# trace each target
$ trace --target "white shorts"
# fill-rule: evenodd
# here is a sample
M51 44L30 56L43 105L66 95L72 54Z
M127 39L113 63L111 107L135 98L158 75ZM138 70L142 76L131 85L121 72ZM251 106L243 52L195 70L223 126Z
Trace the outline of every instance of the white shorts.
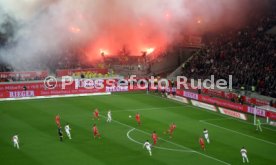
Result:
M208 140L209 135L208 137L208 134L204 134L206 140L207 138Z
M151 151L151 147L147 147L145 148L149 151Z
M244 153L243 152L242 157L246 157L248 156Z

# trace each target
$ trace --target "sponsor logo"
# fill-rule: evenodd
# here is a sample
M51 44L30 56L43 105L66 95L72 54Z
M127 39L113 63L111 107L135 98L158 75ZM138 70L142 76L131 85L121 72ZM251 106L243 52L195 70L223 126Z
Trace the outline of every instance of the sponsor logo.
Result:
M9 92L9 97L12 98L28 97L32 97L35 96L34 91L13 91Z
M128 86L120 86L116 87L106 87L106 92L121 92L128 91Z
M248 113L255 114L259 116L266 117L266 111L258 108L250 107L248 105L247 111Z
M232 117L237 118L244 120L247 120L246 115L241 113L237 112L227 109L220 107L219 106L219 110L222 114L227 115Z
M193 100L191 100L192 104L195 106L203 108L209 110L217 112L215 111L217 111L214 105L212 105L205 103Z
M198 94L190 92L184 91L183 97L184 95L185 97L193 99L198 100Z
M187 99L183 97L177 96L174 97L169 95L168 98L170 99L184 103L186 103L187 105L188 101Z

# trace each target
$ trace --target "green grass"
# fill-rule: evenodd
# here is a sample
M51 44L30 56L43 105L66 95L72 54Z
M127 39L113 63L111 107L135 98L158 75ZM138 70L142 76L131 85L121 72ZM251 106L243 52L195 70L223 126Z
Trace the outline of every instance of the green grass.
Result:
M276 128L270 128L264 129L262 133L256 132L255 128L252 124L239 121L235 119L230 119L217 113L183 104L156 96L136 93L121 93L108 96L77 97L33 100L0 102L0 163L4 165L16 164L17 165L38 165L42 164L47 165L58 165L62 164L71 165L79 164L83 165L88 164L118 164L122 165L137 164L169 164L173 165L180 164L188 164L221 165L226 164L224 162L235 165L239 164L243 164L240 153L240 148L243 146L247 147L250 164L276 164ZM71 128L72 140L65 138L63 142L59 142L55 120L55 114L60 114L62 126L69 121ZM138 143L142 143L147 139L151 140L149 133L155 130L161 138L158 142L158 148L153 148L153 157L149 156L147 151ZM109 124L105 122L105 118L102 115L100 121L96 121L92 120L92 112L95 107L99 108L100 114L105 116L108 109L112 110L113 123ZM198 143L198 139L202 134L203 127L209 130L211 143L207 145L206 151L201 151ZM168 127L171 122L175 122L177 126L173 139L169 139L168 135L163 133ZM92 136L92 123L97 123L99 130L102 135L102 139L94 139ZM11 138L15 133L19 133L20 145L20 150L16 150L12 145ZM142 126L137 126L134 117L136 111L141 114ZM129 114L133 116L132 118L128 118ZM129 138L126 136L129 132Z

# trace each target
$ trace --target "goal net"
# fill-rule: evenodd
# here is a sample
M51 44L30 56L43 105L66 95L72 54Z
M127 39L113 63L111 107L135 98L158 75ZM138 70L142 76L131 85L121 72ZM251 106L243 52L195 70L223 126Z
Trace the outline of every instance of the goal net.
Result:
M276 121L274 121L270 119L268 118L270 117L262 118L264 117L259 117L257 116L258 112L258 110L263 110L271 112L275 112L276 114L276 108L272 107L268 105L264 106L255 106L254 109L254 125L256 125L257 121L258 118L260 120L262 124L267 124L271 125L276 126Z

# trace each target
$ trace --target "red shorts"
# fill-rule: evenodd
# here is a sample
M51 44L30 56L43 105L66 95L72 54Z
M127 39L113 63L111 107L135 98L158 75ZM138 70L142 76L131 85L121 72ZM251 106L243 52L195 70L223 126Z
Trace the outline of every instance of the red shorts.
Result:
M95 136L99 134L98 131L95 131L94 133L94 137Z
M204 144L200 144L202 149L206 147L205 146Z

